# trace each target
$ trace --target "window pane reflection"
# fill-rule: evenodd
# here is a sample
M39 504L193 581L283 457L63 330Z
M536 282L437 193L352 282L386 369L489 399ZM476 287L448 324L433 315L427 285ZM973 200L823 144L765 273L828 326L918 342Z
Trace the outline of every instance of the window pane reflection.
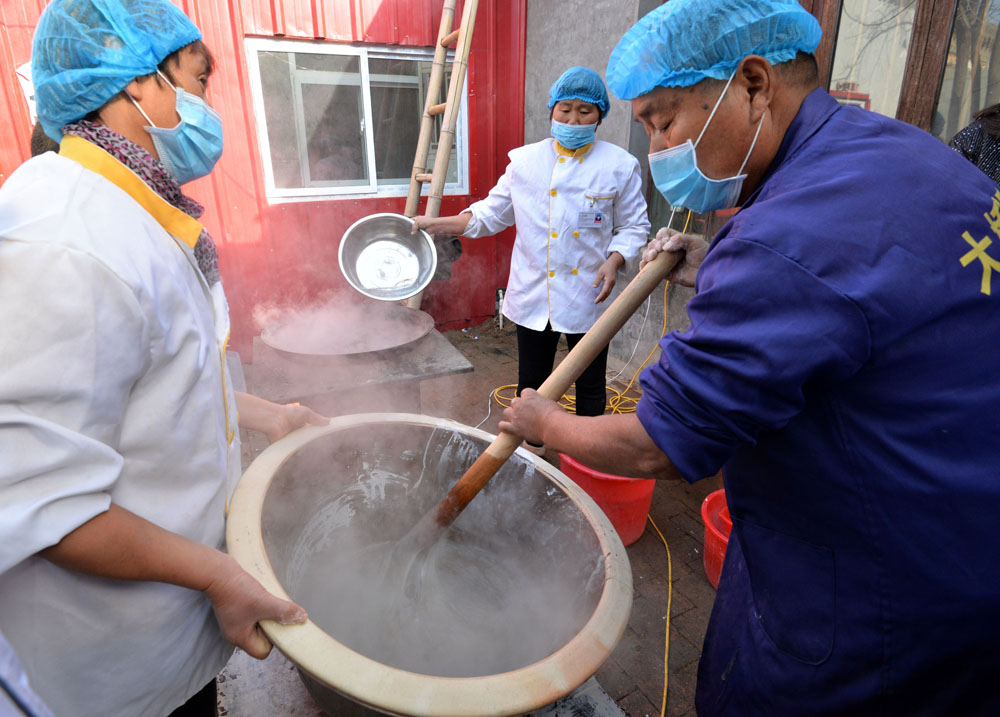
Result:
M264 51L258 54L270 153L275 186L279 188L367 185L369 174L364 148L365 142L363 103L359 58L355 56Z
M857 105L892 117L896 115L916 8L918 0L843 0L830 85L830 94L843 104Z
M365 151L364 114L360 83L353 85L340 85L324 82L301 82L301 91L309 174L305 186L368 184L367 157Z
M347 50L341 53L333 45L312 50L257 49L261 97L255 97L258 121L263 114L273 189L274 196L303 197L389 190L400 193L408 189L426 101L436 104L446 101L451 75L449 56L438 96L428 98L432 62L430 50L369 48L363 56ZM459 113L445 181L453 186L461 182L467 156L463 113ZM428 170L432 168L444 118L438 114L433 121Z
M959 0L956 12L937 109L932 125L932 133L947 142L960 130L971 122L976 111L1000 101L1000 52L994 52L1000 30L1000 0Z
M431 61L373 59L369 62L377 176L378 185L397 184L408 185L416 150L432 65ZM433 166L442 117L437 114L428 157L429 169ZM452 148L446 182L458 182L458 148ZM435 105L446 100L452 70L447 66L438 96L431 99Z

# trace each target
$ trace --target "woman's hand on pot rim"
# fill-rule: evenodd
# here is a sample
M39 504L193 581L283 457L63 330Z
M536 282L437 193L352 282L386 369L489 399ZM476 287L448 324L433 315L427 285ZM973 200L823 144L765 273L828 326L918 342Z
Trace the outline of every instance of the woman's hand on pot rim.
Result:
M284 625L305 623L307 616L306 611L298 605L270 594L260 583L244 570L229 556L225 556L217 576L204 591L211 601L217 619L224 635L228 641L258 659L264 659L270 652L272 644L258 624L263 620L270 620Z
M309 425L319 426L328 424L330 419L299 403L283 404L275 403L254 395L242 392L235 392L239 427L259 431L265 434L270 442L278 440L296 429Z

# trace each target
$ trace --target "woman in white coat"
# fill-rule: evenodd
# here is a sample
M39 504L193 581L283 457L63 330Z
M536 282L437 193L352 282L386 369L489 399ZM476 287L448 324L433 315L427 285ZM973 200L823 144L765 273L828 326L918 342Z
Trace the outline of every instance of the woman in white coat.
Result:
M565 334L571 349L598 318L616 282L617 272L638 254L646 243L649 227L637 159L618 146L595 139L595 131L611 105L601 76L587 67L570 67L550 88L548 104L552 137L511 151L506 171L488 196L454 217L416 217L417 225L437 235L489 236L514 225L516 237L502 313L516 324L519 358L517 395L525 388L538 388L552 370L559 334ZM605 383L607 348L576 381L576 413L586 416L603 414L606 402Z
M168 0L53 0L43 13L35 33L32 62L39 118L45 130L61 147L25 162L0 188L0 305L5 308L0 351L0 628L22 663L33 688L56 715L132 715L215 714L214 678L236 645L261 658L271 647L257 626L259 620L304 621L302 608L271 595L222 551L227 499L241 468L237 421L277 438L295 427L324 419L303 407L285 407L233 391L223 358L230 325L213 243L197 219L202 207L182 194L179 185L210 172L222 151L221 121L204 99L213 62L197 28Z

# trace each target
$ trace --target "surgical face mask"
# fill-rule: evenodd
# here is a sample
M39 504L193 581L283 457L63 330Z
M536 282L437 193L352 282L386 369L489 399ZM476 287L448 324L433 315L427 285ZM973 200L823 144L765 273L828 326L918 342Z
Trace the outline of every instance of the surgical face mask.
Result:
M180 185L209 174L221 156L223 149L222 123L219 114L200 98L172 85L158 70L159 75L176 91L176 109L181 119L177 125L169 129L156 127L135 100L128 96L149 124L145 128L151 137L160 159L177 180Z
M717 110L736 72L730 77L696 141L692 144L690 138L682 144L649 155L649 167L654 184L671 206L683 207L699 213L720 209L727 209L736 206L746 175L742 173L757 140L763 120L762 116L747 154L735 176L717 180L708 177L698 168L695 149Z
M551 136L563 146L573 150L577 149L595 141L596 123L578 125L565 123L553 119L551 123Z

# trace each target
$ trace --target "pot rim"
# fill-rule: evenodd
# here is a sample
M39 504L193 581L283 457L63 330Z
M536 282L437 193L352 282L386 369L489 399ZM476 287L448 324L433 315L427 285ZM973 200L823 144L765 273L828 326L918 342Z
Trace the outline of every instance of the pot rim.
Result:
M568 694L594 674L611 653L627 627L633 592L631 569L622 541L601 509L581 488L551 465L519 447L519 455L530 460L573 501L595 531L605 558L605 584L596 608L581 630L557 651L539 661L513 671L486 676L454 678L418 674L379 663L343 645L308 619L303 625L282 625L267 620L260 625L273 644L297 666L321 683L356 702L384 713L420 717L510 717L541 708ZM327 426L301 428L263 450L243 475L232 498L227 523L228 553L272 594L291 599L276 577L267 556L260 526L264 501L273 476L296 451L320 436L373 423L403 423L455 430L490 443L493 434L446 419L415 414L395 413L368 413L334 417Z

